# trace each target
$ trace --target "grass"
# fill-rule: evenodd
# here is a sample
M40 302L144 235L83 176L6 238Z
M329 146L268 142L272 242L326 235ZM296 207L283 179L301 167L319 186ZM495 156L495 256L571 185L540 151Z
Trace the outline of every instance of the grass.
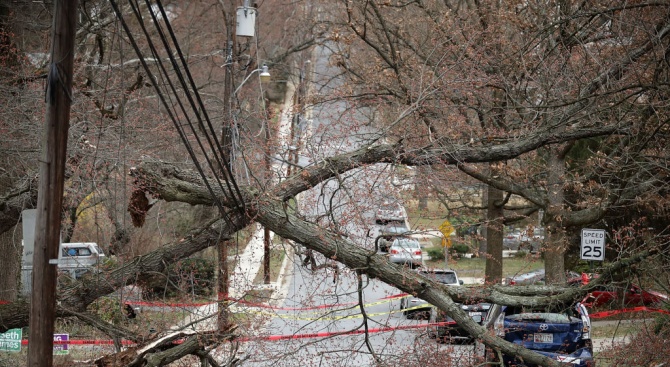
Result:
M445 220L446 209L437 201L429 201L427 210L418 211L418 200L406 200L406 209L408 217L408 220L412 228L421 230L426 229L437 229Z
M640 332L648 330L648 328L652 326L653 321L643 322L629 322L623 321L619 323L614 322L610 323L600 323L592 328L591 337L594 339L603 339L623 337L630 337Z
M503 258L503 276L508 277L529 272L535 270L544 268L544 261L531 255L521 258ZM486 258L463 258L457 259L449 258L449 267L454 270L461 276L483 278L485 272ZM444 259L438 260L429 260L425 262L428 267L444 267Z
M282 247L275 247L270 249L270 283L273 283L277 281L279 274L281 270L281 266L286 255L286 250ZM257 274L254 280L254 284L263 284L264 274L262 265L260 270Z
M464 211L460 211L458 214L454 211L449 211L442 203L437 200L428 200L426 209L418 210L418 199L406 198L405 203L405 207L407 212L409 225L414 230L424 230L437 229L443 224L445 220L449 220L452 225L457 231L465 229L471 225L466 222L474 222L477 216L469 215Z
M251 289L244 295L243 300L252 303L260 304L267 303L271 300L272 295L275 291L272 289Z

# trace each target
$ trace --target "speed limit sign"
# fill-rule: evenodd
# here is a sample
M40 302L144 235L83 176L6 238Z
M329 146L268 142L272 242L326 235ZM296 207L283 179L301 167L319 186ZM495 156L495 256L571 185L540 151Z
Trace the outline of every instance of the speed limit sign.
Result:
M580 256L582 260L604 261L605 249L605 241L606 235L605 230L599 229L582 229L581 238L581 245Z

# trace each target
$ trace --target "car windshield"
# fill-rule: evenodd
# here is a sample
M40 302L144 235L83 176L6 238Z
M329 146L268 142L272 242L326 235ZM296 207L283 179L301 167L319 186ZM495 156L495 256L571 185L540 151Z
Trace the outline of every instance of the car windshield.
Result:
M456 275L455 273L451 272L422 272L422 276L423 275L429 278L434 279L439 282L446 284L457 284Z
M389 233L402 233L407 232L407 228L400 226L390 226L386 228L385 231Z
M385 202L380 205L380 210L391 211L395 210L398 208L398 204L397 203Z
M393 245L396 246L406 248L419 248L420 246L418 242L417 241L407 240L396 240Z

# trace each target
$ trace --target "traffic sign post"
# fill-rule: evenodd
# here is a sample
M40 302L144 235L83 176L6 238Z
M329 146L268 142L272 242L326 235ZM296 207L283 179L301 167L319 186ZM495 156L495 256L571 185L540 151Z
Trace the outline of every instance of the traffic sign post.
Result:
M13 352L21 352L22 329L18 328L10 329L3 333L0 333L0 351Z
M445 220L439 227L440 232L442 233L445 238L449 238L450 235L455 231L453 227L449 221L447 220Z
M601 229L589 229L583 228L581 234L581 242L580 257L582 260L597 261L604 261L606 232Z
M453 227L449 221L445 220L439 227L440 232L443 234L442 242L442 246L444 250L445 256L445 268L448 268L448 256L449 250L452 244L451 242L450 235L455 231Z

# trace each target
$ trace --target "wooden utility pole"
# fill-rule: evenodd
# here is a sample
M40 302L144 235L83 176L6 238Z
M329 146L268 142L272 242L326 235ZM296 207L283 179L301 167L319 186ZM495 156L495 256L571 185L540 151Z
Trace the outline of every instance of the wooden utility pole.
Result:
M233 134L232 93L234 89L233 82L233 65L235 58L235 29L236 25L235 12L235 1L230 1L227 5L222 1L224 21L226 32L226 58L224 66L225 73L224 77L223 110L224 120L222 126L222 136L221 138L223 151L227 156L228 159L223 163L228 165L229 172L233 173ZM219 331L223 332L227 330L230 324L228 311L230 274L227 261L228 255L228 247L231 241L220 241L218 245L219 268L218 281L218 295L219 293L218 305L217 326Z
M72 99L71 95L72 83L77 4L77 0L56 0L54 6L51 60L45 96L47 105L46 122L42 144L42 151L39 161L39 180L35 235L35 249L32 274L32 290L29 326L28 367L51 367L53 362L53 338L56 302L57 264L49 260L57 260L60 242L61 217L70 110Z
M272 165L271 157L272 151L271 147L270 120L271 108L269 100L265 100L265 108L264 110L265 118L263 123L265 132L265 155L264 159L265 167L266 179L269 184L273 178L271 169ZM264 245L263 268L263 276L264 284L270 284L270 229L264 226Z

